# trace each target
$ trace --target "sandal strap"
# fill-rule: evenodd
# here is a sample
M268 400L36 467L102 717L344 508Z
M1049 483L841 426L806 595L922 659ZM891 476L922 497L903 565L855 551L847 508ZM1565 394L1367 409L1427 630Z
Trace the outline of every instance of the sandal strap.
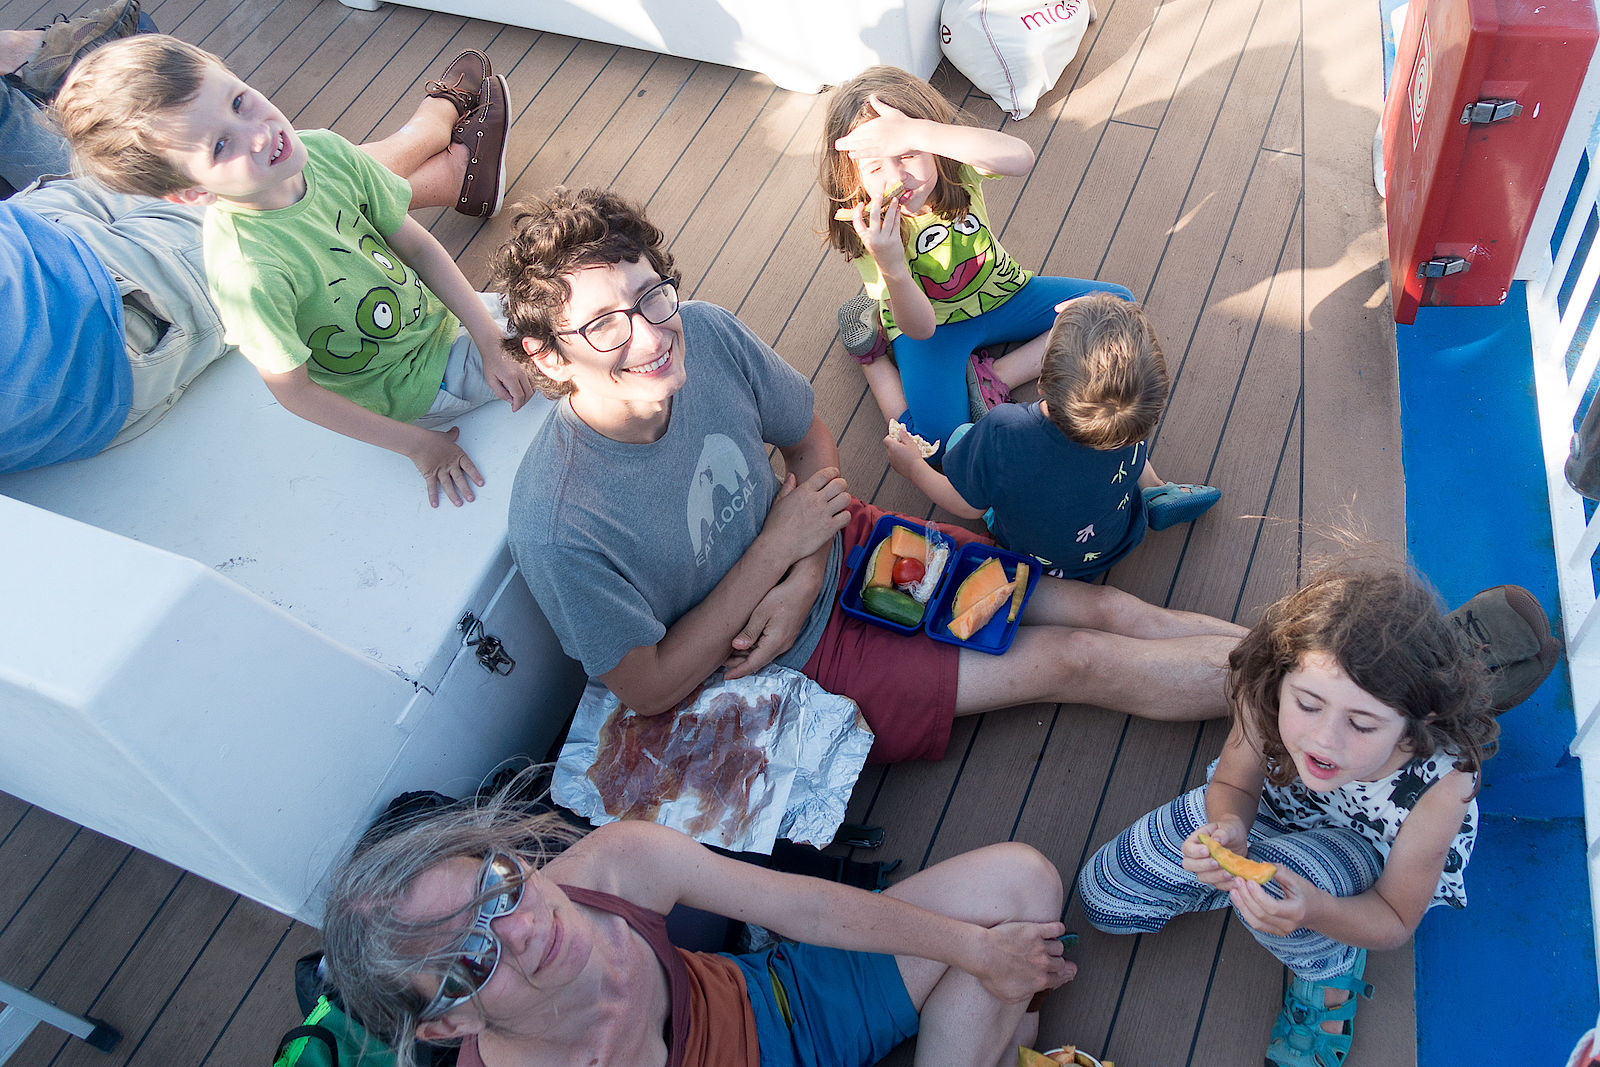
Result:
M1292 985L1290 990L1286 993L1283 1012L1293 1024L1319 1028L1321 1023L1330 1021L1341 1022L1353 1019L1357 1009L1357 1002L1354 995L1330 1009L1322 1004L1319 990L1315 1002L1307 999Z
M1353 1041L1353 1029L1347 1025L1342 1033L1330 1033L1316 1026L1285 1025L1286 1020L1280 1015L1279 1024L1274 1030L1274 1039L1267 1052L1266 1063L1271 1067L1339 1067L1347 1057Z

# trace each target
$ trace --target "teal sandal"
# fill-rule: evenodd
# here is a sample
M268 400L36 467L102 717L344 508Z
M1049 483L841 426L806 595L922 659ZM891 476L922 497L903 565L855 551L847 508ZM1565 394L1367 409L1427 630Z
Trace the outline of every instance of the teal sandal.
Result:
M1371 997L1373 987L1362 979L1368 953L1362 948L1349 972L1322 982L1311 982L1295 977L1285 996L1284 1007L1275 1021L1265 1059L1266 1067L1340 1067L1348 1054L1353 1037L1353 1024L1358 997ZM1324 989L1345 989L1352 995L1334 1008L1325 1007ZM1342 1022L1342 1032L1335 1034L1321 1028L1325 1021Z
M1160 486L1143 489L1142 494L1146 509L1147 523L1150 530L1160 531L1177 524L1191 522L1199 518L1221 498L1221 490L1205 485L1166 482Z

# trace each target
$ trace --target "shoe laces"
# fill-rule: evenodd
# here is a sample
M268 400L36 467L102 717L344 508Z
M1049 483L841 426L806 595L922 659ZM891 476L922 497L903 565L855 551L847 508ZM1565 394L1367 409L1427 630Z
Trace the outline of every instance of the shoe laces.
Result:
M1478 644L1486 646L1490 643L1490 637L1485 627L1476 617L1475 613L1469 609L1463 614L1454 619L1455 625L1472 640Z
M429 96L447 98L456 106L459 111L466 112L472 110L473 93L462 88L459 76L453 85L436 80L431 80L425 83L425 94Z

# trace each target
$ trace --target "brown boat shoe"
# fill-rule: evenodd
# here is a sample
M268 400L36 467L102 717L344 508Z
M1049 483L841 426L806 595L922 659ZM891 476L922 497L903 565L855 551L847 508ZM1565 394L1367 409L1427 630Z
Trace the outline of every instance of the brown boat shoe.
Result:
M455 139L466 146L470 154L455 210L463 214L476 217L493 217L499 212L504 192L506 154L511 113L506 81L503 76L496 75L482 80L480 93L483 103L457 123Z
M1561 646L1552 634L1548 618L1534 595L1522 586L1502 585L1480 591L1448 616L1484 661L1491 674L1491 706L1496 713L1504 712L1528 699L1551 672L1560 658Z
M492 76L492 68L486 53L469 48L456 57L441 73L438 78L425 83L425 93L429 97L449 100L457 109L458 115L465 117L481 105L481 87L484 80Z
M131 36L137 32L140 13L140 0L120 0L116 3L81 16L61 19L43 28L43 40L35 54L10 76L41 102L52 100L75 62L97 48L111 41Z

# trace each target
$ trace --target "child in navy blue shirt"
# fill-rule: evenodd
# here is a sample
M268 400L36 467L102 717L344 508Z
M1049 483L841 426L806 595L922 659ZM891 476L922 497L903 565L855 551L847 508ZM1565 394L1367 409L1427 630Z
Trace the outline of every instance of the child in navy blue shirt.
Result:
M1171 384L1160 345L1142 307L1114 295L1097 293L1062 304L1044 355L1037 403L999 405L978 423L957 430L945 450L941 475L903 435L892 431L885 441L891 465L941 507L963 518L983 517L1000 544L1045 559L1061 577L1086 578L1107 569L1140 543L1147 528L1157 530L1196 519L1220 499L1220 491L1209 486L1165 483L1148 463L1148 438L1159 422Z

